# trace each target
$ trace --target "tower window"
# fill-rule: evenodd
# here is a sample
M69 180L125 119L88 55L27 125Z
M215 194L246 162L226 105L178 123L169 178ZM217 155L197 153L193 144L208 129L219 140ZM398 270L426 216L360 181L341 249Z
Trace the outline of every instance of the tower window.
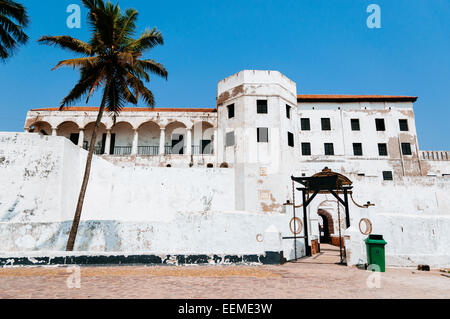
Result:
M268 101L266 100L257 100L257 113L260 114L267 114L268 112Z
M401 143L402 154L405 155L412 155L411 146L411 144L409 143Z
M311 144L309 143L303 143L301 144L302 150L302 155L305 156L310 156L311 154Z
M360 123L359 119L351 119L351 127L352 131L360 131Z
M268 135L268 128L257 128L257 142L260 143L267 143L269 142Z
M289 120L291 117L291 107L290 105L286 105L286 116Z
M288 134L288 146L292 147L296 146L294 144L294 134L290 132L286 133Z
M301 121L301 130L304 131L309 131L311 130L310 123L310 119L308 118L302 118Z
M353 143L353 146L354 156L361 156L363 155L362 144L360 143Z
M409 131L408 120L404 119L400 119L399 121L400 131Z
M228 117L229 119L234 118L235 114L235 106L236 105L232 104L227 107L228 109Z
M230 132L226 134L226 147L233 146L235 145L235 136L234 132Z
M330 156L334 155L334 147L333 143L325 143L324 146L325 151L325 155L330 155Z
M376 126L376 130L379 131L384 131L386 130L385 126L385 122L384 119L375 119Z
M378 144L379 157L380 156L387 156L388 154L387 148L387 144Z
M393 176L392 171L383 171L383 180L386 181L391 181L393 180Z
M321 121L322 127L322 131L330 131L331 129L331 122L330 118L322 118Z

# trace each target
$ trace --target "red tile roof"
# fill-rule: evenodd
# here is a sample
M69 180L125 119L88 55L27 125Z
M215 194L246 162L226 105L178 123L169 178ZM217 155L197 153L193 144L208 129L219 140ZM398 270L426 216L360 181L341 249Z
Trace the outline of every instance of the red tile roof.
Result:
M297 98L298 102L416 102L419 97L407 96L398 96L376 95L298 95Z
M216 109L212 108L137 108L129 107L127 108L123 108L120 112L204 112L208 113L216 112ZM96 112L100 109L97 107L66 107L61 111L73 111ZM43 108L41 109L33 109L30 111L59 111L59 108Z

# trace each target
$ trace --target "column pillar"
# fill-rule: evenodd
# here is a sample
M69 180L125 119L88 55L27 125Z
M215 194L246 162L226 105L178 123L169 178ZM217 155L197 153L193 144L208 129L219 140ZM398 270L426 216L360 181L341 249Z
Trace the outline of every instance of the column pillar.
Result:
M53 128L52 126L52 136L57 136L57 128Z
M136 129L135 128L134 133L132 148L132 152L131 155L137 155L138 153L138 130Z
M105 147L105 151L104 151L106 155L110 155L111 151L111 129L107 129L106 132Z
M188 128L187 131L186 151L185 154L190 156L191 154L192 156L192 128Z
M81 148L83 148L84 140L84 134L85 130L84 129L80 129L79 132L78 146Z
M159 155L165 155L165 128L161 128L160 135L160 142L159 151Z
M217 155L218 145L218 133L217 129L214 130L213 139L214 139L213 142L213 154Z

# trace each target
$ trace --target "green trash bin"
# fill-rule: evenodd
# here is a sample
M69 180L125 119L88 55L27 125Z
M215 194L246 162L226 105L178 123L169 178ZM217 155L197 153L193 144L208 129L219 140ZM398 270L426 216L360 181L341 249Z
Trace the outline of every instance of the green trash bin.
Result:
M367 252L367 259L368 265L377 265L378 267L374 266L370 267L372 271L376 271L379 269L380 272L385 272L385 245L388 243L384 240L382 235L369 235L369 237L365 240Z

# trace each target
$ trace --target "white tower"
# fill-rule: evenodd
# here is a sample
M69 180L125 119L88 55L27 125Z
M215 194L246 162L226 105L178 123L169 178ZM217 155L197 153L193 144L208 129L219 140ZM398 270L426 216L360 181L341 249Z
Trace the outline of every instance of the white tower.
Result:
M244 70L219 82L218 87L217 105L218 113L218 162L235 169L235 188L236 196L235 209L262 213L283 212L283 203L291 197L290 177L294 172L299 156L298 127L296 84L278 71L266 71Z

